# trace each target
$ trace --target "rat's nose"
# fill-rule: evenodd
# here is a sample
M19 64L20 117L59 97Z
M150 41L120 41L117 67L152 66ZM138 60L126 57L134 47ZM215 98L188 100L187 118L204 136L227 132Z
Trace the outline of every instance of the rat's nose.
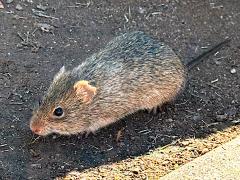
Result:
M38 135L42 135L41 134L43 130L43 126L42 123L41 123L38 121L31 121L30 126L31 131L34 133Z
M38 134L42 131L40 130L42 129L38 128L34 127L36 128L31 128L32 132L36 133L34 134Z
M36 127L32 126L30 128L33 133L40 135L42 130L40 127Z

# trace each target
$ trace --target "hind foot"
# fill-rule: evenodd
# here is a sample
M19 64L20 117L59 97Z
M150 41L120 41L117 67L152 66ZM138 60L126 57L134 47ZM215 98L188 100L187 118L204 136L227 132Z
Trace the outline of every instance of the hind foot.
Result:
M154 107L151 109L147 109L147 110L149 114L152 113L155 115L159 112L159 108L161 107L157 106L155 107Z
M95 135L96 135L96 131L86 131L83 135L84 138L88 138L88 137L90 134Z
M161 113L166 112L170 109L171 111L173 107L174 110L174 104L172 102L168 102L161 105L157 105L159 106L154 107L151 109L147 109L147 111L149 114L152 113L155 115L158 113Z
M164 113L171 114L175 112L175 104L173 102L169 102L164 104L163 104L160 109L160 111Z

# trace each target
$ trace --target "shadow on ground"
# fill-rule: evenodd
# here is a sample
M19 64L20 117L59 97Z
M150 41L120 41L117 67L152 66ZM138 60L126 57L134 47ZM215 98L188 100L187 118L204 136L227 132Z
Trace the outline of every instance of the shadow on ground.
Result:
M1 24L0 29L0 113L0 174L3 179L47 179L61 175L73 169L81 170L147 153L152 149L169 144L176 140L191 137L205 137L212 133L233 125L231 119L239 115L239 77L239 18L237 14L239 12L240 2L236 1L227 2L221 1L214 3L189 1L179 2L140 1L88 1L78 4L73 1L53 0L47 1L19 2L23 10L16 10L17 2L5 4L5 9L0 11ZM130 30L142 30L156 38L166 42L175 49L176 53L185 60L192 58L203 52L204 48L215 44L228 36L232 37L231 47L223 49L189 72L189 82L183 94L179 96L174 105L170 105L162 112L155 115L140 111L86 138L80 136L62 137L55 135L44 138L38 138L31 133L28 126L32 108L47 88L53 76L63 64L73 67L97 50L105 45L110 39L118 34ZM42 17L31 9L36 9L39 3L44 6L37 9L42 11L46 16ZM41 29L40 23L46 23L51 25L50 29ZM116 143L116 140L121 131L121 139ZM232 73L234 68L237 73Z

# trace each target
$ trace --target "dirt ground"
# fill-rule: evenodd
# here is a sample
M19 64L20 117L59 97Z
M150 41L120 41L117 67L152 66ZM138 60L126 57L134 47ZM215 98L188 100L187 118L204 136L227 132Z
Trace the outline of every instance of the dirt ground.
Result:
M147 153L141 156L138 156L125 159L118 162L114 162L81 171L74 170L69 172L65 176L57 177L56 180L75 180L84 179L88 180L95 179L100 179L104 180L113 179L120 179L154 180L158 180L165 175L185 164L223 144L227 142L240 135L240 125L236 125L228 128L222 131L219 131L208 136L204 138L200 138L178 139L170 144L151 150ZM239 177L235 175L235 179L239 180Z
M145 0L105 0L101 1L93 0L86 1L64 0L29 0L13 1L5 0L4 9L0 9L0 179L49 179L59 176L64 176L68 171L75 170L82 171L86 169L123 160L145 154L159 147L166 146L179 139L198 138L204 138L218 131L222 131L239 123L240 114L239 110L240 106L240 58L240 0L209 0L199 1L195 0L175 1ZM154 37L169 44L183 60L187 61L200 54L210 47L228 37L232 39L230 46L222 49L189 72L189 82L183 94L163 112L155 115L141 111L127 117L115 124L101 130L95 135L91 135L86 138L79 136L66 137L54 135L43 138L39 138L31 133L29 127L29 120L33 108L48 87L54 75L62 65L73 67L101 48L113 37L121 33L133 30L142 30ZM120 142L116 142L116 138L120 129L122 133Z

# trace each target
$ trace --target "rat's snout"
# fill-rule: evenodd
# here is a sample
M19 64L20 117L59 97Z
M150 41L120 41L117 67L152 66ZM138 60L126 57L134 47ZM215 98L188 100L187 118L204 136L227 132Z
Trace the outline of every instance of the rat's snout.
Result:
M40 132L42 131L41 128L37 127L31 127L32 132L36 134L42 133Z
M30 124L30 128L32 132L38 135L44 135L44 123L38 120L31 120Z

